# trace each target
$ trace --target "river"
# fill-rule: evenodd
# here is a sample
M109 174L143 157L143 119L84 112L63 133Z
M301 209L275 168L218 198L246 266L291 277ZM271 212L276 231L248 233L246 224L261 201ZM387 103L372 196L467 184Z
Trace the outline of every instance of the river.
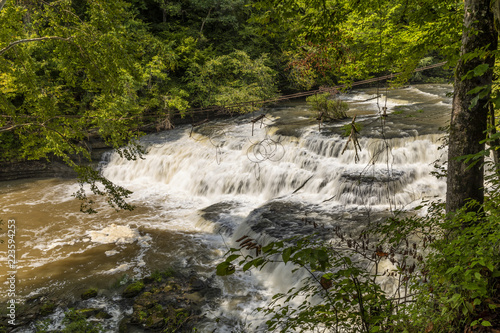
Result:
M221 288L223 293L214 306L206 308L207 321L198 330L229 332L260 320L255 308L263 305L274 293L282 291L298 279L282 268L262 273L246 272L223 278L215 277L215 267L237 238L248 234L263 243L273 239L312 232L318 226L327 229L340 226L354 230L371 218L386 216L389 211L414 207L423 199L442 197L445 192L446 182L431 175L435 163L445 162L447 149L440 149L442 133L439 128L449 121L452 87L448 85L419 85L382 92L377 100L375 88L358 90L341 96L350 106L349 117L357 116L356 122L361 126L359 136L360 150L357 154L351 142L343 154L347 139L343 134L350 119L336 123L319 125L303 101L292 101L264 110L266 117L251 126L256 114L209 122L194 129L186 126L144 137L142 142L148 152L143 159L129 161L109 152L101 163L102 173L111 180L133 191L130 201L136 208L131 212L116 212L101 200L96 200L99 214L87 215L79 212L79 202L71 195L79 189L75 180L44 179L0 183L0 217L4 222L2 239L7 240L7 220L16 220L17 294L19 299L42 295L76 298L90 286L105 289L122 280L138 279L168 267L195 271ZM105 305L112 317L103 323L108 331L114 331L128 309L120 305L118 295L109 294L92 301ZM0 279L8 290L7 242L1 245ZM387 107L387 118L379 117L383 107ZM0 297L7 301L6 291ZM60 312L51 316L56 321Z

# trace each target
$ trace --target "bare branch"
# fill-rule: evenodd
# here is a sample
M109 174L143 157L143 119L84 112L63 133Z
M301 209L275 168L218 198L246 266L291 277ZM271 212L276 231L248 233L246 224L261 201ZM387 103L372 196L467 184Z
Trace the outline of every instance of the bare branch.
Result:
M71 36L67 38L60 37L56 36L46 36L48 37L43 37L27 39L23 39L15 41L10 44L6 47L0 50L0 55L1 55L13 47L19 44L46 40L55 40L70 41L73 37ZM1 2L0 2L0 6L3 3ZM0 0L1 1L7 1L5 0ZM1 6L0 8L1 11Z

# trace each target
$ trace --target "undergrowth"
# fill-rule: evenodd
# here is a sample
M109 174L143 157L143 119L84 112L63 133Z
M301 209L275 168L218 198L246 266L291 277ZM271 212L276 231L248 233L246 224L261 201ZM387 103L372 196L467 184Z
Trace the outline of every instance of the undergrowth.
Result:
M338 228L334 230L334 238L325 242L318 234L262 244L246 236L238 240L240 246L229 251L225 261L217 266L217 275L228 275L240 270L261 269L272 263L292 264L295 270L304 270L308 273L301 286L292 288L285 293L275 295L267 307L259 309L267 318L266 326L269 331L289 332L309 330L323 332L488 332L489 328L500 327L499 313L500 299L498 291L500 279L500 197L497 193L498 181L493 181L484 204L478 208L473 202L451 215L445 216L444 204L439 202L427 202L416 208L413 215L398 214L378 224L372 223L359 235L351 235ZM389 281L392 288L383 287L382 281Z

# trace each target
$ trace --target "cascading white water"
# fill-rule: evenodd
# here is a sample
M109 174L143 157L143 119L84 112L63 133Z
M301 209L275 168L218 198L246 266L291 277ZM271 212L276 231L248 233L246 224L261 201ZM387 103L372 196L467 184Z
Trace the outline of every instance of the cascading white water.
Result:
M323 225L341 223L338 217L358 215L357 211L367 209L378 211L405 209L418 204L421 199L442 196L445 190L445 182L431 175L435 164L444 162L445 151L439 150L441 134L431 134L423 128L424 135L418 135L420 128L412 125L411 131L404 131L387 139L384 134L385 122L389 123L387 131L398 126L398 119L391 115L382 124L371 115L358 120L367 125L359 140L361 148L357 155L351 142L345 149L347 138L340 136L336 129L349 121L319 130L317 125L303 126L296 136L279 136L280 124L288 121L285 110L279 115L269 112L262 129L252 129L249 116L233 121L220 121L195 130L182 128L169 133L148 136L145 142L147 153L144 160L128 161L114 154L102 173L112 180L132 188L139 195L157 187L175 201L184 198L204 203L197 209L230 201L233 205L225 219L221 215L212 221L198 220L194 227L202 227L206 232L223 231L232 241L246 234L264 244L278 237L292 236L300 226L292 230L287 226L273 225L270 230L255 228L255 220L245 216L252 210L258 211L274 202L280 205L315 205L319 207L312 213L318 219L329 211L337 211L336 221L322 221ZM272 292L284 292L301 281L305 272L291 273L292 267L277 264L268 266L257 279ZM391 101L389 113L402 105L412 105L406 100ZM226 286L226 292L230 299L243 292ZM255 316L247 314L247 321L258 321ZM226 314L239 315L227 307ZM243 303L248 308L255 308L255 304ZM437 95L421 92L434 99ZM249 284L248 277L238 276ZM224 224L230 228L221 229L219 224ZM374 109L374 101L367 105ZM284 218L276 212L276 219ZM246 302L257 302L251 297Z
M359 162L355 163L354 149L348 145L348 149L341 155L347 139L339 136L324 136L309 128L300 138L272 136L274 146L267 149L276 149L276 160L264 160L258 163L252 157L254 144L265 137L252 137L248 129L250 125L228 126L225 139L231 144L214 147L208 138L196 135L197 139L189 138L189 128L181 132L179 140L150 146L144 160L128 161L115 154L102 173L111 180L133 186L160 184L167 186L169 190L203 198L213 203L230 198L245 196L264 201L290 194L304 183L300 191L301 199L319 202L333 197L341 205L359 205L368 204L372 206L393 204L400 208L424 196L436 196L443 193L444 183L436 181L430 174L435 162L443 162L443 152L438 150L439 134L405 138L384 139L362 138L360 142L363 151L359 152Z
M49 200L52 207L63 206L28 232L38 237L37 245L28 240L22 245L34 247L24 255L20 265L24 267L26 276L50 275L51 269L60 269L66 278L70 276L77 282L83 279L82 274L108 278L126 273L138 278L176 261L207 276L213 276L216 263L223 259L226 246L236 246L235 240L247 234L262 245L274 239L313 232L316 227L303 221L311 220L326 228L339 225L355 230L364 219L366 210L383 215L387 210L405 209L418 204L420 199L443 196L446 183L430 175L435 162L444 162L445 150L439 150L441 136L437 129L447 119L450 107L445 94L450 86L431 86L412 87L394 92L395 97L387 102L389 116L381 121L377 114L379 107L371 90L343 96L350 105L349 115L358 114L357 122L361 123L359 161L355 164L355 152L351 142L343 153L348 138L341 136L343 126L351 120L318 127L304 103L269 109L263 126L256 122L252 131L251 116L211 122L193 130L189 126L143 137L143 143L148 152L143 159L128 161L112 153L102 164L103 175L133 191L131 202L137 210L124 217L103 208L105 213L89 219L67 213L66 203L76 188L74 184L46 185L50 190L40 190L40 200L25 205L46 210ZM207 309L208 318L220 318L198 328L202 331L229 332L247 323L261 324L262 318L253 310L258 306L263 306L272 294L288 290L302 278L302 272L291 273L291 267L283 265L269 265L264 272L239 273L234 277L217 280L224 292L218 307ZM15 212L20 200L8 193L1 198L9 210ZM84 268L74 268L68 273L62 268L64 260L72 260ZM42 279L38 284L47 285Z

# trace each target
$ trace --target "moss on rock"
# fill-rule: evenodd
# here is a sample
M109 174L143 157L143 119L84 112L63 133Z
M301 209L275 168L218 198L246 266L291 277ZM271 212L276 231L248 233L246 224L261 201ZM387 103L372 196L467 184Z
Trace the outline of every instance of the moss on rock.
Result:
M140 294L140 292L144 289L145 285L143 281L141 280L139 281L137 281L127 286L123 292L122 296L123 295L126 298L131 298L136 296Z
M89 288L89 289L85 291L85 292L81 294L81 299L84 300L85 300L96 297L98 293L98 289L96 288Z

